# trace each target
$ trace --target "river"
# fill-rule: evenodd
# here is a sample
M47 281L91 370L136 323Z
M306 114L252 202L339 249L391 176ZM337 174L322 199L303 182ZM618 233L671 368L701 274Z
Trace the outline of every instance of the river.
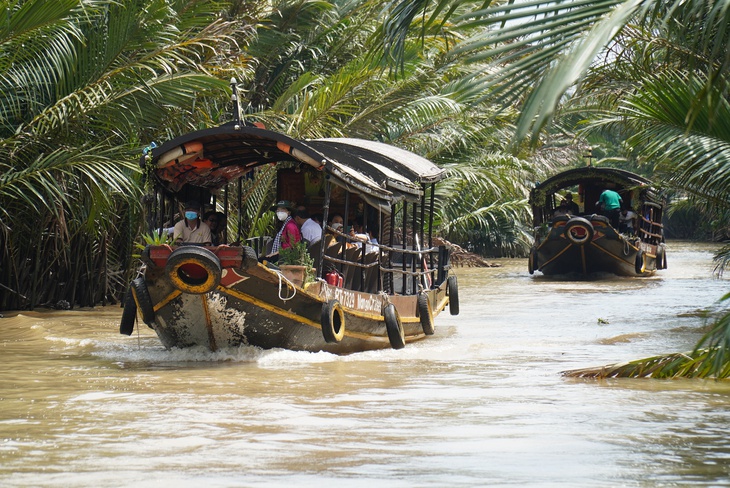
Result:
M630 486L730 486L730 383L699 380L581 380L562 377L559 372L691 349L707 329L702 312L718 308L717 300L728 291L728 280L712 278L712 244L668 243L668 268L647 279L610 277L600 280L571 281L528 275L526 260L499 259L500 268L456 269L460 287L460 316L438 315L435 336L405 348L344 356L248 348L210 352L199 350L166 351L146 325L130 337L118 335L119 308L5 313L0 322L3 367L0 373L0 485L7 487L230 487L279 486L315 487Z

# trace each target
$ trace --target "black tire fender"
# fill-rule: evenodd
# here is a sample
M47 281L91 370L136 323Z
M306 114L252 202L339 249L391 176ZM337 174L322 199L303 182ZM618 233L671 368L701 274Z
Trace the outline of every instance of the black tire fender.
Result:
M387 332L391 347L394 349L401 349L405 347L405 338L403 326L399 315L394 305L392 303L385 306L383 310L383 315Z
M459 307L458 282L455 275L450 275L447 279L447 294L449 298L449 311L451 315L459 315Z
M595 232L594 228L590 221L582 217L573 217L565 224L564 231L564 235L572 244L581 246L590 242L591 242Z
M638 274L642 274L644 273L646 264L645 263L645 258L644 251L640 250L639 251L636 255L635 262L635 272Z
M205 294L215 289L220 283L222 272L220 261L214 253L202 247L190 246L183 246L178 248L170 254L165 268L169 280L174 287L184 293L197 294Z
M132 281L131 288L136 306L141 313L142 319L144 323L151 327L155 320L155 314L152 300L143 277L138 277Z
M432 310L430 304L428 294L425 292L421 292L417 298L417 309L423 331L425 335L433 335L435 331L434 326L434 319Z
M322 333L326 343L338 343L343 339L345 332L345 318L343 309L338 300L333 299L326 302L322 305L321 322Z
M666 250L664 244L660 244L657 246L656 259L656 265L657 269L666 269L667 265L666 256Z
M134 330L136 316L137 314L137 308L131 286L130 286L125 295L122 316L120 322L120 334L127 335L131 335Z

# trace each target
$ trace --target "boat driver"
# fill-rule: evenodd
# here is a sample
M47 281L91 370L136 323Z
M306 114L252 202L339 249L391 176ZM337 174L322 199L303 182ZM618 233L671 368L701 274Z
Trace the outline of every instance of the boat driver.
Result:
M211 230L207 224L200 219L200 204L195 201L188 201L185 206L184 218L175 225L173 232L173 244L178 245L190 243L193 244L201 244L207 246L212 246Z

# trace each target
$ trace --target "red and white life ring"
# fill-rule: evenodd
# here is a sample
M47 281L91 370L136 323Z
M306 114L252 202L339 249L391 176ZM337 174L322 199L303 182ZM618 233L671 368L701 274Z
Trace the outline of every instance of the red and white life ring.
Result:
M203 151L203 143L196 141L192 141L179 146L161 155L158 160L157 164L160 169L174 164L179 164L202 157Z

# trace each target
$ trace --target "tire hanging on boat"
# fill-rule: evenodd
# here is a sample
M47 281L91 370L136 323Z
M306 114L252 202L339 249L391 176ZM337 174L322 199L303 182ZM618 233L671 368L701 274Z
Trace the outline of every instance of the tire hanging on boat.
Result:
M206 248L192 246L183 246L170 253L166 266L166 273L172 285L177 289L185 293L196 294L205 294L215 289L220 282L222 274L221 264L217 256Z
M564 231L564 235L572 244L581 246L591 241L594 234L594 228L590 221L582 217L573 217L565 224Z
M635 264L635 272L638 274L643 274L646 268L645 258L644 251L640 250L639 251L636 255Z
M120 334L131 335L134 329L137 311L137 307L134 299L131 284L125 295L123 307L123 311L120 323Z
M405 347L405 335L401 319L395 307L391 302L383 309L383 313L386 329L391 347L394 349L401 349Z
M657 246L656 257L656 268L660 270L662 269L666 269L667 266L666 261L666 252L664 244L660 244Z
M343 339L345 331L345 318L343 309L338 300L333 299L326 302L322 305L321 322L322 333L326 343L338 343Z
M152 300L143 277L138 277L131 282L131 289L137 307L141 313L143 322L151 327L155 319L155 314Z
M435 331L434 326L434 319L427 292L421 292L417 298L417 309L423 331L425 335L433 335Z
M447 278L447 294L449 298L449 311L451 315L459 315L459 305L458 284L457 279L455 275L452 275Z

